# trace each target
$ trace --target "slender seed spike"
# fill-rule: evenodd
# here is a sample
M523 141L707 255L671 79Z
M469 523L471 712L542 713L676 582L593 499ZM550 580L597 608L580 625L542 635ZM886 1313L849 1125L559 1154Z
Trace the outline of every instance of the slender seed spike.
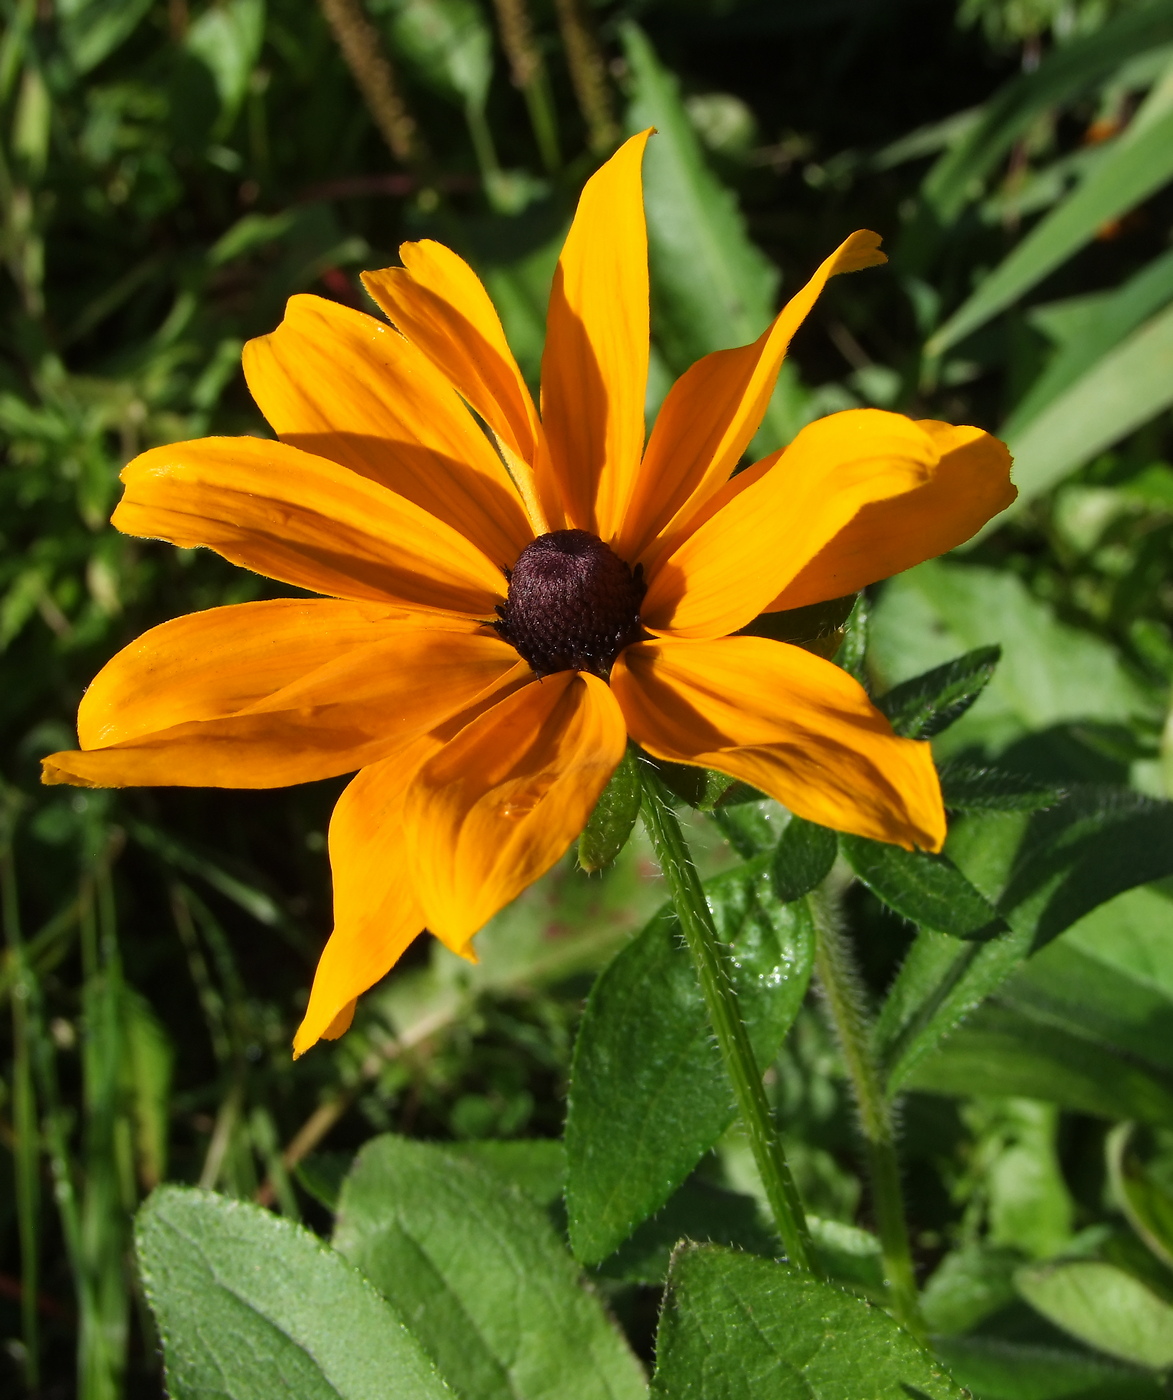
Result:
M495 627L541 677L569 669L587 671L606 679L618 652L641 637L638 612L645 590L640 569L634 573L601 539L585 530L569 529L541 535L522 551L509 577L508 597Z

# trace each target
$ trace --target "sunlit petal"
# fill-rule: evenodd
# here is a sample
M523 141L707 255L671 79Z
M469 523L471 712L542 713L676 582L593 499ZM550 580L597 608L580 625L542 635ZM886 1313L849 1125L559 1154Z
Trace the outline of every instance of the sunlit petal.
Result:
M867 230L853 233L819 268L806 285L786 304L768 330L752 345L712 353L695 363L671 388L658 414L623 529L620 552L632 559L640 558L653 537L662 532L676 537L700 504L727 480L762 422L788 345L830 277L883 263L886 257L878 250L879 236Z
M556 271L549 307L542 371L542 418L569 525L592 531L609 543L618 533L635 483L644 443L644 410L649 352L649 302L646 231L640 170L649 131L630 138L586 184Z
M414 502L476 544L494 563L508 568L533 534L501 459L443 374L418 349L391 327L358 311L315 296L301 295L290 298L284 319L277 330L246 345L243 358L246 377L254 399L282 441L349 468Z
M939 849L945 836L945 813L929 745L897 737L858 683L833 664L796 647L755 637L736 637L707 642L660 640L636 644L621 655L612 674L612 685L632 737L656 757L716 769L766 792L799 816L836 829L910 848Z
M420 770L406 802L405 822L414 851L415 886L430 930L455 951L461 951L486 921L556 862L585 825L599 795L624 752L626 736L619 708L604 682L588 674L565 671L508 697L463 730Z
M399 603L488 617L505 592L502 570L459 533L412 502L334 463L282 443L244 437L205 439L156 448L138 456L122 472L125 494L113 517L114 526L128 534L161 539L183 547L207 546L242 567L308 590L358 600Z

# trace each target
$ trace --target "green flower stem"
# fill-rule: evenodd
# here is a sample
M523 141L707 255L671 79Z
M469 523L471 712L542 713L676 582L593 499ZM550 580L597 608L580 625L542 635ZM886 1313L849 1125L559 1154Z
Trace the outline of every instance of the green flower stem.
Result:
M860 1118L866 1148L874 1214L880 1238L890 1309L898 1321L917 1336L924 1334L901 1190L895 1131L891 1111L871 1045L870 1026L851 949L836 923L823 891L808 896L817 932L815 970L839 1039Z
M662 782L648 763L639 763L643 794L641 814L675 905L676 912L695 965L711 1022L779 1234L790 1262L810 1272L818 1272L804 1212L788 1166L736 998L725 949L718 936L692 858Z

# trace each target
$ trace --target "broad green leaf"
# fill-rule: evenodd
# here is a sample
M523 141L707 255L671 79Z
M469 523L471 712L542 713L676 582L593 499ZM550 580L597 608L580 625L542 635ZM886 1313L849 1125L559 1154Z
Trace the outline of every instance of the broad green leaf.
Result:
M712 1040L704 1002L673 913L665 908L612 962L594 984L580 1028L573 1061L566 1128L567 1202L571 1243L578 1258L592 1264L609 1256L645 1218L663 1206L733 1119L733 1104L724 1069ZM729 945L736 989L759 1063L770 1062L800 1006L810 977L815 938L805 905L783 905L772 895L768 857L762 857L706 883L705 890L721 938Z
M819 885L831 870L838 851L838 839L835 832L794 815L784 828L773 857L772 870L774 892L782 902L791 902L801 898Z
M969 1337L935 1337L933 1348L957 1380L971 1392L975 1400L1161 1400L1167 1393L1155 1377L1083 1351L1009 1341L999 1337L978 1335Z
M1173 179L1173 112L1169 112L1134 136L1121 138L1109 159L1095 165L1076 189L1026 236L997 268L984 277L976 290L926 344L926 353L937 356L1007 308L1093 239L1099 227L1132 209Z
M944 765L939 774L944 802L947 809L956 812L1000 811L1005 812L1042 810L1055 804L1065 796L1065 790L1058 786L1044 784L1021 774L956 762Z
M482 1140L448 1144L445 1150L468 1159L484 1170L490 1172L509 1185L514 1186L539 1205L548 1206L560 1200L564 1190L566 1170L565 1150L561 1141L553 1139Z
M1123 340L1018 431L1007 434L1015 462L1014 476L1022 503L1038 495L1173 404L1173 308L1165 309ZM1173 117L1169 122L1169 141L1173 147Z
M206 8L192 24L185 39L186 48L204 63L211 72L221 104L221 115L218 128L222 133L229 128L247 95L249 82L259 55L264 34L265 12L264 0L223 0Z
M658 134L648 143L643 172L644 201L647 218L655 339L670 369L678 375L704 354L754 341L773 318L779 274L749 238L734 193L721 184L708 165L698 136L681 99L676 78L662 65L643 30L630 21L620 26L624 53L630 72L630 103L625 120L629 133L654 126ZM791 366L785 364L763 425L749 450L757 458L789 441L804 423L805 395Z
M840 846L856 874L884 903L915 924L964 939L986 940L1005 930L1007 926L994 907L957 868L947 856L908 851L890 844L847 835L840 837Z
M1029 316L1030 322L1057 342L1057 350L1043 372L1013 410L999 434L1012 443L1021 439L1026 428L1038 414L1098 364L1108 352L1173 299L1173 252L1166 252L1153 260L1114 291L1087 294L1033 309ZM1015 480L1019 481L1022 464L1016 461Z
M1010 930L981 945L959 949L940 934L925 929L918 935L884 1004L875 1029L877 1052L889 1068L891 1088L899 1086L921 1059L1012 974L1029 954L1117 895L1173 872L1173 804L1153 802L1122 789L1077 789L1048 811L992 813L966 818L952 829L947 849L957 865L1006 920ZM1111 995L1112 978L1093 976L1088 991ZM1029 975L1018 995L1025 1006ZM1087 1033L1089 1012L1080 1022L1082 1033Z
M334 1237L335 1247L361 1269L411 1326L455 1393L470 1400L540 1400L635 1400L646 1393L638 1362L583 1280L539 1205L468 1156L386 1134L365 1145L342 1189Z
M277 1395L294 1395L303 1400L383 1400L391 1393L399 1400L450 1400L451 1394L418 1343L376 1289L340 1255L309 1232L254 1205L194 1189L165 1186L156 1191L140 1211L137 1224L137 1251L145 1290L162 1339L167 1391L175 1400L270 1400Z
M963 1400L962 1393L930 1354L881 1310L787 1265L715 1247L685 1245L674 1258L657 1337L657 1363L651 1394L666 1400L764 1400L884 1400Z
M869 635L869 661L882 681L891 686L975 647L1001 644L1003 660L976 704L933 747L942 758L977 745L994 754L1026 733L1074 721L1128 722L1152 704L1123 666L1116 650L1095 635L1059 622L1049 606L1032 597L1019 577L1005 571L938 559L917 567L887 583L872 616Z
M577 851L579 866L589 872L600 870L612 863L628 840L639 814L642 792L633 751L629 748L599 798L579 839Z
M1037 68L1004 87L986 107L980 118L931 169L924 183L925 198L944 222L952 222L981 186L981 182L1041 114L1086 93L1122 63L1173 39L1173 6L1166 0L1154 0L1119 15L1096 32L1054 48Z
M1000 646L988 646L978 648L945 664L898 684L875 701L876 705L887 717L896 733L912 739L928 739L947 729L972 706L992 678L1001 655Z
M378 0L370 7L376 16L385 16L396 51L419 71L422 77L439 92L479 107L484 105L491 80L493 64L493 39L482 9L474 0Z
M920 1299L922 1314L932 1334L966 1333L1014 1301L1017 1295L1012 1276L1023 1261L1021 1252L1015 1249L993 1248L984 1241L964 1245L946 1255L925 1283Z
M57 0L54 13L65 50L75 71L79 74L86 74L129 38L150 7L151 0Z
M1173 1307L1137 1278L1114 1265L1096 1260L1074 1260L1020 1270L1015 1279L1020 1293L1044 1317L1085 1344L1121 1360L1160 1371L1173 1366Z
M1117 1201L1133 1229L1157 1258L1168 1268L1173 1269L1173 1195L1149 1169L1137 1147L1137 1134L1135 1124L1120 1123L1109 1134L1106 1150L1111 1185Z

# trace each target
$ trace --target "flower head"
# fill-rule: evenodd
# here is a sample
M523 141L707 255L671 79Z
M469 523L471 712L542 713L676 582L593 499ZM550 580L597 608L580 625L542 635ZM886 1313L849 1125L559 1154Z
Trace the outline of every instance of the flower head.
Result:
M131 534L213 549L239 565L322 596L241 604L188 615L153 629L116 656L96 678L79 708L80 749L45 760L45 781L91 785L281 786L359 770L337 804L329 832L336 925L320 961L295 1052L348 1027L356 998L384 974L423 927L466 957L478 928L561 857L583 826L631 737L652 755L741 778L814 822L911 848L940 849L946 822L928 745L897 737L858 684L830 660L743 630L759 615L840 597L961 543L1013 499L1006 448L981 430L852 409L809 424L788 447L731 476L760 424L789 341L830 276L883 262L874 233L855 233L822 266L754 344L705 356L671 388L645 447L644 401L649 349L648 255L639 175L646 132L629 140L587 183L557 269L549 311L539 416L484 287L460 257L431 240L403 246L403 265L364 278L391 325L315 296L294 296L279 329L245 347L245 377L278 440L213 438L152 449L128 464L114 525Z

